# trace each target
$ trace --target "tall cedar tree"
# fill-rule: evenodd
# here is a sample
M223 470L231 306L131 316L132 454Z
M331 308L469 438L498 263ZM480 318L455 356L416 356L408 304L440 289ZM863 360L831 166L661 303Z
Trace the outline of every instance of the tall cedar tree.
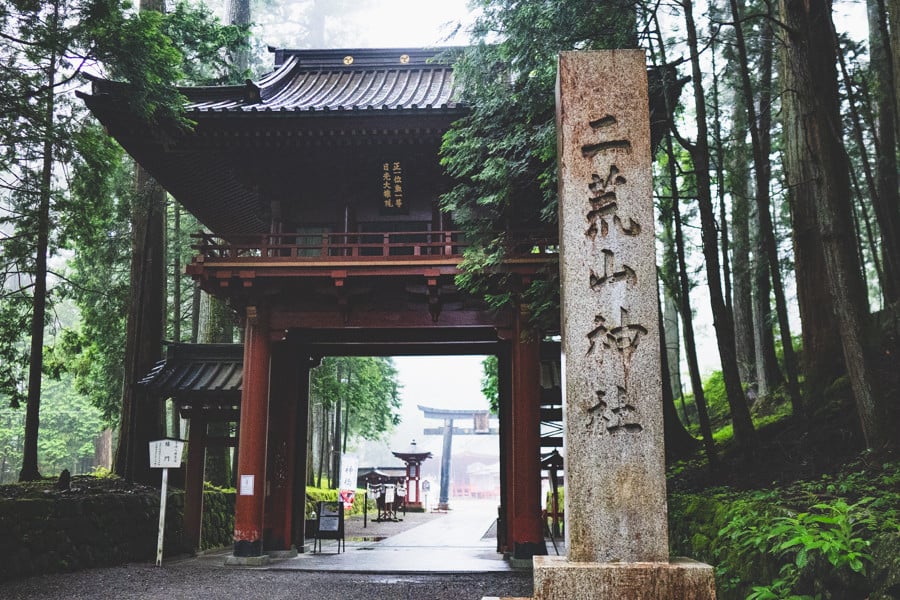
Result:
M892 303L900 299L900 202L898 198L898 174L896 123L897 117L895 110L898 83L895 79L893 70L886 10L884 0L866 0L869 30L869 58L874 77L874 92L877 118L876 153L877 189L872 199L880 230L884 277L884 295L887 302ZM896 20L891 23L894 30L900 28L900 24Z
M814 218L822 237L827 279L846 364L861 425L867 447L875 449L890 441L882 426L879 400L876 396L870 358L863 337L868 314L864 287L856 252L856 241L853 234L850 200L849 167L840 136L840 114L830 0L780 0L780 19L786 28L782 55L785 164L792 193L801 194L814 210Z
M711 195L710 163L704 87L696 28L693 16L693 5L691 0L684 0L681 4L684 10L691 64L697 126L697 137L694 143L683 142L691 156L695 172L697 197L701 221L701 230L712 313L724 382L732 419L735 440L745 454L753 454L756 444L756 435L741 385L736 358L733 320L724 299L720 279L721 275L717 239L717 230Z
M546 3L540 0L477 0L472 7L481 10L472 30L473 43L454 65L472 111L446 134L442 148L442 164L455 181L452 189L442 197L442 208L451 212L455 224L465 231L469 245L457 283L469 292L485 297L497 307L518 302L529 304L535 325L551 329L558 328L558 280L552 273L518 293L517 281L492 273L503 258L512 231L552 230L556 223L556 143L553 105L557 55L562 50L637 47L634 4L629 0L600 3L584 0Z
M61 217L65 203L71 198L62 178L60 165L73 162L76 150L73 133L78 129L79 106L73 106L67 93L83 65L101 56L112 56L104 31L129 24L147 40L149 31L123 14L115 4L99 0L72 5L60 2L21 2L0 6L0 34L4 38L0 129L2 136L0 167L4 179L0 228L4 233L0 243L0 329L0 393L7 395L14 406L24 397L27 403L21 480L39 478L37 450L45 343L44 334L60 278L49 278L51 261L60 246L71 236L74 220ZM140 86L148 99L158 96L152 87ZM24 370L28 369L27 383L22 384Z
M761 134L761 128L770 126L770 111L765 110L758 120L754 99L754 92L750 78L747 46L745 41L741 10L737 0L730 0L730 4L739 59L740 86L744 99L750 133L756 186L757 211L764 255L771 276L780 330L789 394L794 415L802 418L804 411L800 391L796 362L787 314L786 302L769 202L769 183L771 168L769 161L770 136ZM766 47L763 51L768 60L764 67L771 73L771 38L764 36ZM766 90L760 104L769 102L768 90ZM768 28L767 22L763 27Z

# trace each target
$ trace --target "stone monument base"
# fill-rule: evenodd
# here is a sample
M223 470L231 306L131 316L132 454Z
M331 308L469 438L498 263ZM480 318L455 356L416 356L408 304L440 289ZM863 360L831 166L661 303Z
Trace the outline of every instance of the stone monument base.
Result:
M622 563L584 563L570 562L564 557L534 556L534 600L616 600L620 599L637 600L714 600L716 596L714 573L712 566L681 557L672 562Z
M227 566L267 566L270 562L270 556L266 554L264 555L244 557L230 555L226 556L224 564Z

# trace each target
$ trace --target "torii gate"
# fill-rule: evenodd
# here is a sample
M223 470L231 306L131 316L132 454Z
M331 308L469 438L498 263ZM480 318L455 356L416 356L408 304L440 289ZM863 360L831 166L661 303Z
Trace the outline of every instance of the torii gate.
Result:
M427 419L439 419L444 421L443 426L435 428L425 428L424 433L428 435L443 435L441 463L439 510L447 510L449 506L450 457L452 446L452 437L454 433L462 435L480 435L499 434L499 429L490 427L490 413L486 410L460 410L431 408L420 405L418 407ZM473 428L454 427L454 420L473 420Z

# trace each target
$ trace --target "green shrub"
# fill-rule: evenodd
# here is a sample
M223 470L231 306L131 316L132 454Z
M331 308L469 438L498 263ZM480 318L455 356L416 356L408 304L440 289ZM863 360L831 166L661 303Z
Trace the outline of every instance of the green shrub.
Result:
M337 502L339 499L338 490L334 489L325 489L313 487L307 487L306 491L305 514L307 519L310 519L315 511L318 502ZM363 501L365 497L366 489L356 489L356 498L350 511L345 513L345 516L359 515L363 515ZM375 500L369 497L368 504L368 510L372 511L376 509Z

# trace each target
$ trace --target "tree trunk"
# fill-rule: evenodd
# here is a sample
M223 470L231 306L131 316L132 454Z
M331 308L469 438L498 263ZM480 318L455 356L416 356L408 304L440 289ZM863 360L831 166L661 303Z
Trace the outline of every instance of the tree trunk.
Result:
M744 132L747 128L747 119L745 105L742 95L737 94L734 101L733 128L735 139L729 151L730 160L728 166L730 177L732 204L732 212L733 300L735 329L736 353L741 380L754 388L757 378L753 329L752 286L750 251L750 182L748 165L751 160L749 150L744 139Z
M149 441L159 435L161 420L161 406L156 400L148 397L146 390L137 383L161 357L164 325L163 296L165 276L164 253L164 223L165 191L139 166L136 173L136 190L132 216L131 303L127 321L125 359L125 380L115 472L130 482L151 483L151 475L146 453Z
M867 8L869 31L869 61L876 80L874 88L877 108L877 138L879 142L876 147L877 167L877 193L873 198L873 204L880 229L882 245L882 263L884 271L884 295L887 303L892 303L900 298L900 214L898 196L898 181L897 142L895 127L897 116L895 112L897 90L893 72L886 12L884 0L867 0ZM900 23L893 21L893 29L900 27Z
M677 301L664 284L662 301L663 307L664 338L666 359L669 366L669 380L672 397L680 400L682 411L682 417L686 425L691 426L691 420L686 409L683 386L680 369L681 363L681 353L678 311Z
M786 43L784 47L784 136L786 164L795 167L789 170L791 188L808 190L814 210L814 217L822 236L827 281L834 307L834 314L864 437L868 448L880 447L889 440L881 427L879 402L874 393L870 358L862 338L867 319L866 298L858 265L855 238L852 231L848 164L840 135L840 111L831 18L831 2L827 0L780 0L781 20L786 26ZM798 179L800 172L807 172L810 177Z
M165 191L140 167L136 166L136 190L132 212L131 301L126 325L125 378L115 466L115 472L128 481L139 483L152 483L147 452L149 441L158 436L162 423L160 406L137 383L161 357L164 327L165 241ZM141 0L140 11L164 11L164 3L160 0Z
M250 0L227 0L227 11L226 22L230 25L238 25L249 26L251 23L251 11ZM237 71L242 72L248 71L250 62L250 52L249 47L240 50L232 57L232 61Z
M683 329L686 357L690 379L699 421L701 434L709 466L714 469L718 462L706 401L704 396L696 349L690 300L690 283L686 263L683 231L680 213L680 200L676 167L676 157L673 146L673 132L667 129L665 136L666 148L669 157L668 164L668 175L671 194L671 219L674 224L674 247L677 263L676 269L678 286L673 292L677 297L677 303L680 311ZM658 22L655 22L658 41L658 48L663 64L666 63L665 48ZM671 106L666 106L667 112L673 114Z
M893 88L894 94L895 134L895 140L900 141L900 94L896 86L900 85L900 0L886 0L886 11L890 25L889 30L889 44L893 77L895 87Z
M182 270L180 249L176 241L172 254L173 281L172 298L172 340L177 343L181 342L182 308ZM172 240L180 241L181 221L180 204L173 200ZM171 436L177 439L181 439L180 426L180 414L176 407L172 408L170 426Z
M711 190L708 138L704 90L695 23L693 17L691 0L687 0L683 3L692 71L692 82L694 93L697 124L697 141L688 148L691 155L696 177L698 203L701 220L701 231L713 320L727 397L731 413L735 442L746 455L752 455L756 445L755 432L741 385L735 352L734 329L731 314L728 310L721 288L717 233Z
M51 190L53 169L54 141L55 80L57 68L57 57L54 49L50 54L47 70L47 87L45 103L42 164L37 215L37 234L33 280L33 302L30 329L30 345L28 385L23 443L23 460L18 481L34 481L41 478L38 466L38 440L40 416L44 336L47 300L47 280L49 241ZM59 16L59 5L55 4L51 27L57 29Z
M717 465L717 458L706 401L704 394L697 356L690 301L690 287L684 249L684 242L679 205L680 200L677 192L673 150L672 145L671 135L667 133L666 139L668 150L670 154L670 164L669 175L672 186L673 196L672 204L675 227L675 241L678 257L680 290L679 307L681 312L686 355L692 390L698 414L702 439L709 464L712 468Z
M663 351L660 356L664 424L664 434L666 454L670 458L679 458L693 453L697 448L698 444L696 439L692 437L678 418L677 412L670 382L671 371L669 366L668 353ZM661 348L666 342L667 334L665 329L662 308L661 304L659 310L659 335Z
M232 343L234 338L234 327L232 310L220 299L204 293L201 314L201 339L203 343ZM207 481L219 487L227 487L231 485L232 477L232 470L231 449L225 445L215 444L207 448L205 463L205 476ZM224 438L230 435L230 424L225 421L210 421L207 426L207 435L212 438Z
M748 54L744 38L741 10L737 0L730 0L731 10L740 65L739 71L744 102L748 117L755 174L757 206L762 246L770 272L781 336L788 389L794 415L803 416L804 411L800 395L797 370L789 324L773 224L771 219L769 194L771 137L769 133L771 126L771 99L770 90L771 82L773 41L771 28L768 22L763 24L762 47L760 69L762 76L760 95L760 113L758 121L750 78Z
M342 413L342 399L345 394L346 389L343 383L343 366L344 360L338 360L337 367L337 380L341 388L336 400L336 405L334 413L334 422L332 448L332 463L330 485L330 489L337 489L339 483L337 480L339 476L341 467L341 437L342 429L341 425Z

